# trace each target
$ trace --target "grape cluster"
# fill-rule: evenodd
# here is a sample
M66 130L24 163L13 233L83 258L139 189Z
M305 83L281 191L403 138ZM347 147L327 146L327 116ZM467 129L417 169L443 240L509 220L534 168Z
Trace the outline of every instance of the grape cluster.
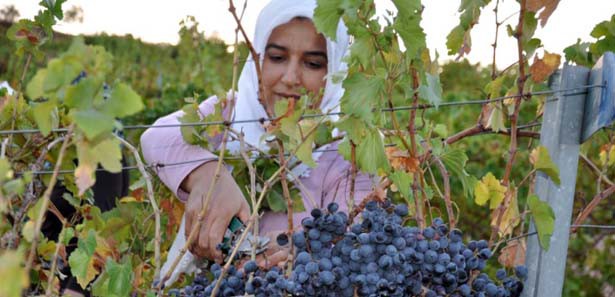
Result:
M218 296L234 296L246 294L258 296L356 296L405 296L512 297L519 296L524 287L522 282L527 276L527 269L522 266L516 268L514 274L510 275L503 268L497 271L495 281L483 272L492 253L486 240L471 241L464 245L461 231L457 229L450 230L441 218L434 219L431 225L422 230L416 227L404 226L404 218L408 216L407 206L403 204L395 205L388 202L381 203L373 201L366 204L360 222L352 224L345 213L338 211L338 204L332 203L325 210L315 209L302 222L303 229L292 234L292 241L297 250L292 271L287 278L278 267L267 271L261 270L254 261L247 262L241 270L231 267L226 277L222 279ZM202 276L197 276L193 284L183 289L184 296L210 296L216 281L221 275L221 267L215 263L210 269L214 281L210 283ZM288 237L282 236L277 239L280 244L288 243Z

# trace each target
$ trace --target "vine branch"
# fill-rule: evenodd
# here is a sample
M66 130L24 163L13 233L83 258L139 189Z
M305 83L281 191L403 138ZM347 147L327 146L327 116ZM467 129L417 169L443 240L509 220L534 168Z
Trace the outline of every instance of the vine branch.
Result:
M160 211L156 202L155 198L152 184L151 177L146 170L143 162L141 158L137 149L131 144L127 141L120 137L116 135L116 138L132 152L135 159L140 172L145 179L146 183L148 197L154 211L155 223L155 279L159 278L160 271L161 265L161 256L160 252L161 240L161 226Z
M36 220L32 244L28 258L26 262L25 270L28 274L32 267L36 253L37 244L40 236L40 231L44 218L46 212L49 207L50 201L50 197L54 187L57 181L58 173L61 167L64 155L69 145L75 124L74 123L69 126L68 131L65 137L61 148L58 155L58 158L54 167L54 172L50 180L47 188L44 193L42 198L43 202L38 214Z

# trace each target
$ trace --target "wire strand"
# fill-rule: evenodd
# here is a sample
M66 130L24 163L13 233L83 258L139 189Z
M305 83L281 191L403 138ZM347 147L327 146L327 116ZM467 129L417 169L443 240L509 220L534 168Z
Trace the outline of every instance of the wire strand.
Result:
M153 124L149 125L144 124L134 125L125 125L122 130L139 130L153 128L193 127L197 126L230 125L238 123L248 123L259 122L263 123L272 121L274 119L266 118L259 118L257 119L251 119L231 121L192 122L188 123L169 124L157 125ZM480 105L492 102L497 102L518 97L518 95L511 95L488 99L481 99L458 102L445 102L437 105L431 104L424 104L417 106L402 106L390 108L382 108L378 112L384 112L429 109L443 107L451 107L469 105ZM529 92L521 96L526 97L537 95L546 95L593 88L604 88L605 84L593 84L572 88L556 90ZM29 134L40 133L40 129L23 129L19 130L6 130L0 131L0 136L16 134ZM340 116L345 114L342 112L332 112L320 114L305 115L301 118L313 118L329 116ZM57 128L50 131L57 133L67 132L67 128ZM565 94L564 97L581 94L584 92L575 92L577 93ZM559 100L559 98L548 99L551 100Z

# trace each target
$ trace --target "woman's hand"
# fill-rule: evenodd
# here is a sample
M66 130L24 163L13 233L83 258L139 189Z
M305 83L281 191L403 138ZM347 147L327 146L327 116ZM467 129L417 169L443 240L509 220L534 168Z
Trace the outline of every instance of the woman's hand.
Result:
M247 222L250 216L250 208L240 189L226 168L222 166L219 179L216 183L209 205L196 236L189 248L192 253L199 257L215 260L220 263L223 259L222 253L216 248L218 244L222 242L225 233L233 216L237 216L242 222ZM182 185L182 187L185 191L190 193L185 207L186 217L186 238L188 238L193 226L197 223L199 214L205 202L208 190L214 177L215 171L217 166L217 162L208 162L195 169L186 179Z
M286 231L272 231L264 236L269 237L270 241L267 245L267 249L262 253L257 255L255 260L258 266L266 270L268 270L275 266L283 266L288 258L290 261L289 257L290 247L290 242L283 246L278 245L276 239L279 234ZM243 268L243 265L250 260L250 257L245 257L240 261L239 268Z

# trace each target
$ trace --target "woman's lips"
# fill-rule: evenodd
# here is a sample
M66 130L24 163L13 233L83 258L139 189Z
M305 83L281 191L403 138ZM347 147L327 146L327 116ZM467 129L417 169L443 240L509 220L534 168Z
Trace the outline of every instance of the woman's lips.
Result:
M300 100L300 95L294 94L277 93L276 92L276 96L283 98L293 98L298 100L299 98Z

